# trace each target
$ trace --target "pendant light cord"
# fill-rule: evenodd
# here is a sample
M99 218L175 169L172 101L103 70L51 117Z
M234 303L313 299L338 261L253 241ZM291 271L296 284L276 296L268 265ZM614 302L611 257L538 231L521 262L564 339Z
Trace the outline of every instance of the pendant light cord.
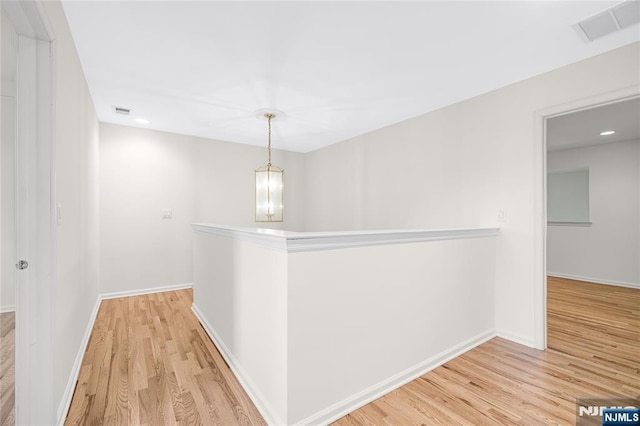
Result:
M271 167L271 120L273 116L272 114L268 114L268 167Z

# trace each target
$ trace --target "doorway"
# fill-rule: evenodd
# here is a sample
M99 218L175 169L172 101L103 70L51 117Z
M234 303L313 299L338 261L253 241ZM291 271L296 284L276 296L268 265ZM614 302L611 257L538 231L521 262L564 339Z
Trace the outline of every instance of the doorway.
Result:
M534 293L534 348L542 350L547 349L547 140L547 121L552 118L600 106L640 97L640 92L636 84L625 88L539 110L534 115L535 134L534 145L534 179L537 183L534 188L534 208L536 220L534 224Z
M545 132L543 189L544 213L544 316L545 346L565 352L587 345L582 350L589 350L586 336L598 335L593 327L607 328L616 322L617 315L614 300L618 299L621 307L627 299L640 299L640 176L640 100L636 88L625 91L616 100L614 94L601 98L601 102L579 105L543 116ZM624 335L624 328L608 330L611 335Z

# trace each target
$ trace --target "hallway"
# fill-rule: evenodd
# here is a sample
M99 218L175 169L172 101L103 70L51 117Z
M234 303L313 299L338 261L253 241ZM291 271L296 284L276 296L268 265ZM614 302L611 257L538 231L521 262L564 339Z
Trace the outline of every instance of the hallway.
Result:
M192 298L191 290L168 292L106 300L101 305L84 359L70 409L65 424L70 425L90 424L167 425L175 424L196 425L264 424L262 418L218 353L190 309Z
M640 371L640 290L587 283L563 279L548 278L548 350L539 351L499 338L495 338L338 420L335 425L396 424L410 425L433 424L533 424L552 423L569 424L575 422L576 397L599 396L632 396L640 394L638 375ZM103 301L85 357L66 424L92 424L103 421L115 424L146 425L179 424L264 424L263 420L190 310L192 295L190 289Z

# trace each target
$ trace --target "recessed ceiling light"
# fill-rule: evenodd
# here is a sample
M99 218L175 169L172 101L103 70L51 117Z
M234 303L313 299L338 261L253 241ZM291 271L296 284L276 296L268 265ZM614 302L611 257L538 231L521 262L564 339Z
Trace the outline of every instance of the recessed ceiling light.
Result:
M613 130L607 130L609 131L604 131L599 134L602 136L606 136L611 135L617 133Z
M146 119L142 118L138 118L134 119L134 121L140 124L147 125L145 124L150 124L150 121Z

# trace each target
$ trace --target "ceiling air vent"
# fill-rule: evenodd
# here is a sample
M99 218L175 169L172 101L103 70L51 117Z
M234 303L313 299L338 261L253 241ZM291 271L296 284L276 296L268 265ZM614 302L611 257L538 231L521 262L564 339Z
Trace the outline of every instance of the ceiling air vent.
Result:
M129 115L130 113L130 109L116 106L114 109L115 113L125 115Z
M631 0L622 3L579 22L575 26L578 31L586 41L592 41L596 39L636 24L640 21L640 1L636 0Z
M619 25L623 29L631 26L640 22L640 1L628 1L621 4L613 8L613 14Z

